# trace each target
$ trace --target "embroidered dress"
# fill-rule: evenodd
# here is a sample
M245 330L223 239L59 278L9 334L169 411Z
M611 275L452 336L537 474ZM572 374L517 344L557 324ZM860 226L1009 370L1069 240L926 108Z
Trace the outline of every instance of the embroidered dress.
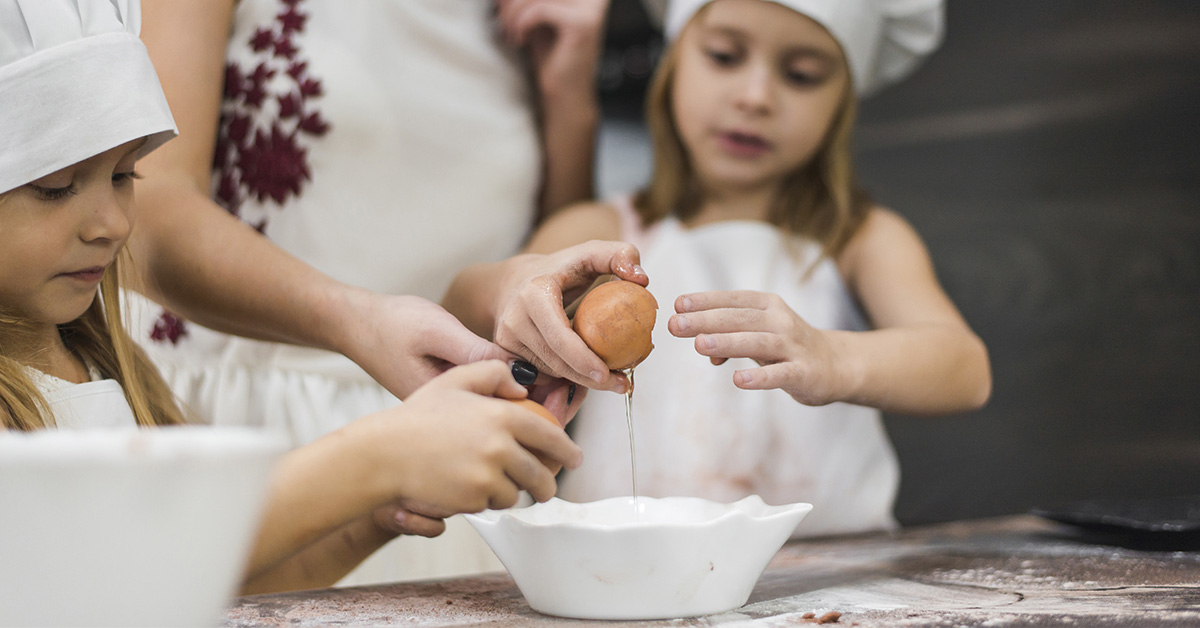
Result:
M728 503L754 493L773 504L808 502L815 506L794 534L804 536L891 528L896 525L891 512L900 477L897 460L876 410L840 402L816 408L800 404L781 390L747 391L733 386L733 371L755 366L750 359L732 359L718 367L694 350L694 340L673 337L666 328L676 298L683 293L716 290L754 290L779 294L797 314L819 329L865 330L865 321L832 260L821 260L806 279L805 272L821 251L814 242L791 240L767 222L728 221L687 228L671 217L644 231L638 228L628 198L615 203L623 224L623 238L638 246L659 307L651 355L634 370L633 414L639 495L657 497L684 495ZM567 473L560 483L559 497L580 502L631 494L630 450L624 395L592 391L570 426L575 441L584 451L585 465Z
M523 67L494 34L493 3L475 0L241 0L228 46L224 103L214 167L214 198L285 250L338 280L384 293L417 295L438 303L456 273L471 263L500 260L517 252L534 219L541 171L538 135ZM399 402L347 358L323 351L230 337L177 318L135 295L126 295L138 312L134 332L195 418L217 424L266 426L290 434L295 444L306 443L361 416ZM392 544L416 546L394 570L376 573L381 578L428 577L502 568L465 522L454 519L446 536L435 540L405 538ZM458 556L428 549L433 546L450 547L471 541L479 546Z

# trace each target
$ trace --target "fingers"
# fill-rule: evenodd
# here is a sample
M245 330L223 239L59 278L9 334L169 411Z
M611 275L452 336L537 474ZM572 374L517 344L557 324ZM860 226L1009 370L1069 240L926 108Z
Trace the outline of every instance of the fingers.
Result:
M740 331L779 331L784 322L771 310L736 308L719 308L683 314L674 314L668 321L668 330L678 338L694 337L700 334L725 333Z
M604 361L599 358L574 331L560 306L551 312L544 310L531 312L531 321L545 344L544 357L549 368L559 376L593 387L609 390L616 390L620 388L620 382L613 377Z
M764 310L771 306L778 297L769 293L753 291L707 291L709 292L692 293L679 296L674 303L675 311L680 314L722 308L740 308Z
M381 528L397 535L415 535L430 538L440 535L445 529L445 523L441 517L428 517L406 509L398 503L393 503L377 508L373 513L373 518L376 524Z
M594 0L497 0L497 15L510 42L518 46L527 45L531 31L543 26L555 29L572 28L598 37L602 29L607 2Z
M695 349L699 354L713 358L749 358L761 362L775 362L787 359L787 346L778 334L767 332L738 332L719 334L702 334L697 336L694 342Z
M582 462L582 451L566 434L560 427L553 426L546 420L529 411L518 408L521 412L528 414L532 421L522 421L513 425L513 434L517 441L527 450L537 452L569 469L577 468Z
M439 316L435 322L418 341L428 356L448 363L453 366L494 359L508 361L517 357L499 346L480 337L469 330L456 318L447 312L445 316Z
M445 531L446 525L444 520L439 518L428 518L418 514L398 509L394 518L398 533L432 538L441 534Z
M507 363L497 360L488 360L456 367L433 379L424 387L431 391L437 391L457 389L489 397L522 398L528 393L513 379Z

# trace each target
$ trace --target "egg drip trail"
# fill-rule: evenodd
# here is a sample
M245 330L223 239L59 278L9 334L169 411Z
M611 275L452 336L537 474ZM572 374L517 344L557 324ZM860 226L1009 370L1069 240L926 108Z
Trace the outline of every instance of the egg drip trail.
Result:
M637 487L637 475L636 452L632 408L632 399L634 388L634 384L633 367L622 371L628 379L629 383L629 387L625 395L626 417L630 448L632 491L635 520L640 519L640 502Z

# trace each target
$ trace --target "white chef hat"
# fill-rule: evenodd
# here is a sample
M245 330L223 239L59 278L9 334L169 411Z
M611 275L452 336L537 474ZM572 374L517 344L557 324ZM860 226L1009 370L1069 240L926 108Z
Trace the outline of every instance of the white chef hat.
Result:
M140 0L0 0L0 194L130 141L148 136L140 152L142 156L176 135L176 127L147 51L138 37L140 26Z
M861 96L866 96L886 85L901 80L915 69L923 59L940 45L944 29L943 0L768 0L790 8L814 20L828 30L841 46L847 58L857 93ZM668 0L663 28L668 38L673 40L697 11L713 0Z

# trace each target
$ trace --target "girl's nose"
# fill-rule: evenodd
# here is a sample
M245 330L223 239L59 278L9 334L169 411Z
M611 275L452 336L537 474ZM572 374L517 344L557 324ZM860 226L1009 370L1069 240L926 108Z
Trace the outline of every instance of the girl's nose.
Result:
M87 217L81 232L81 239L89 242L101 240L120 241L128 238L132 227L132 195L118 190L109 189L97 194L95 201L90 208L91 212Z
M761 114L771 111L773 104L773 86L769 69L761 67L749 67L744 73L738 86L736 100L738 107L749 112Z

